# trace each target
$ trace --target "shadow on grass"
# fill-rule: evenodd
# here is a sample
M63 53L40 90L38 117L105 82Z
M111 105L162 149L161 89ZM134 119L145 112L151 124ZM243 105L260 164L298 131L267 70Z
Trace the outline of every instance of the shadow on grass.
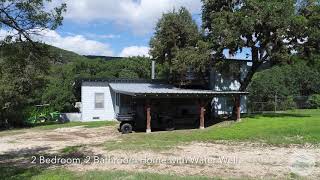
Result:
M56 161L55 163L49 162L51 163L43 163L43 161L40 161L40 157L44 157L47 159L70 159L72 160L79 159L81 164L87 156L93 157L93 153L89 151L84 151L77 148L73 151L57 153L47 153L52 147L37 147L35 148L27 148L19 150L14 150L6 152L0 155L0 177L10 180L19 180L21 179L26 180L30 179L35 176L39 175L48 169L57 168L62 166L68 164L68 163L60 161ZM77 163L79 161L72 161Z
M15 126L11 126L8 128L0 128L0 133L2 133L13 131L30 129L35 128L39 128L48 126L52 126L57 125L57 126L61 125L61 126L68 123L69 122L64 123L56 122L44 122L46 123L34 124L27 124L22 126L18 126L14 127ZM0 135L1 137L1 134Z
M265 117L269 117L273 118L271 117L278 118L276 117L280 118L293 117L297 118L300 117L312 117L309 115L303 114L287 113L275 113L271 112L273 113L257 113L253 114L243 115L244 118L252 118Z
M36 155L50 149L51 148L45 147L40 147L38 148L34 148L28 149L30 148L23 149L16 151L15 150L6 152L5 153L0 155L0 177L4 177L4 178L9 180L20 179L30 179L32 176L40 174L44 169L49 168L45 166L40 166L37 164L33 164L31 163L32 159L32 156Z

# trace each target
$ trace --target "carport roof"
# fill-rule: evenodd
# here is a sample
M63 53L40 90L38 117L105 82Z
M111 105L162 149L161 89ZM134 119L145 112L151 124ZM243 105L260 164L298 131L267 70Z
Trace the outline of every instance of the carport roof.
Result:
M226 95L243 95L248 94L247 92L233 91L215 91L211 90L191 89L185 89L174 87L173 85L158 83L109 83L110 88L114 91L118 93L134 96L180 96L178 95L185 96L205 96Z

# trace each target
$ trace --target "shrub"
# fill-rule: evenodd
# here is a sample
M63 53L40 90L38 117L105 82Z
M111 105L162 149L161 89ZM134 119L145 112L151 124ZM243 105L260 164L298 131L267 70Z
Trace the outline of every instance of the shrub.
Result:
M310 108L316 108L314 109L320 108L320 94L315 94L311 96L310 96L308 100L308 105L309 103Z
M283 102L283 104L284 108L283 108L284 110L295 109L297 108L296 103L293 97L292 96L288 96Z

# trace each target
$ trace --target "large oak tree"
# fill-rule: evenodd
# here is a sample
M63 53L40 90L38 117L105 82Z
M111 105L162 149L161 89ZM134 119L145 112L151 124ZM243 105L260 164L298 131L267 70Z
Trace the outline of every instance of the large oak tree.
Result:
M223 57L222 53L224 49L229 49L232 54L247 47L251 50L252 62L252 66L244 78L239 78L240 84L239 91L246 91L255 74L263 64L274 65L289 61L293 53L298 53L302 55L311 56L312 52L319 51L320 28L319 19L319 0L267 0L269 1L261 0L202 0L203 4L203 28L206 33L206 39L213 45L213 49L216 53L216 58ZM235 102L240 103L239 97L235 97Z
M291 54L301 50L301 45L305 51L319 48L319 1L307 0L309 1L281 0L283 1L275 0L219 0L202 0L203 4L203 27L206 33L206 39L213 44L213 50L217 52L216 56L220 57L224 49L228 49L233 53L246 48L250 48L252 56L252 67L249 71L244 79L240 81L241 86L239 90L245 92L254 75L262 64L267 63L271 65L278 64L288 60Z

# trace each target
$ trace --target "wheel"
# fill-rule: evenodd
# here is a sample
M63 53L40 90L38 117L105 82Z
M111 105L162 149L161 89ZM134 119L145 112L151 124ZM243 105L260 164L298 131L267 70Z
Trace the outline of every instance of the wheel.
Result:
M38 118L37 117L36 123L44 123L48 121L48 118L43 116L42 116Z
M166 131L173 131L175 129L175 125L173 120L171 119L167 119L166 122L167 124Z
M129 123L125 123L121 125L120 129L123 134L126 134L131 133L133 128L131 124Z
M59 115L59 117L57 119L58 122L62 124L67 122L67 120L61 115Z

